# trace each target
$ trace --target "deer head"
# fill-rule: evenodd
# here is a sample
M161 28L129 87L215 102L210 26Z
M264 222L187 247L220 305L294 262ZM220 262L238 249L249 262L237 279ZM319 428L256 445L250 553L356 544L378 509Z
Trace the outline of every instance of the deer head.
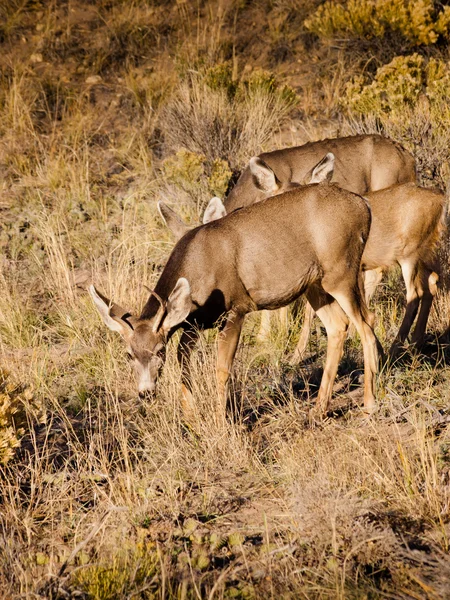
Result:
M159 307L154 315L149 318L137 318L118 305L111 302L92 285L88 288L90 295L106 326L113 331L118 332L124 340L128 354L133 363L138 383L139 394L141 397L148 393L153 394L156 388L156 383L165 361L165 348L171 332L186 319L190 312L192 303L190 286L186 278L180 277L166 301L162 300L156 292L150 291L151 296L157 299Z

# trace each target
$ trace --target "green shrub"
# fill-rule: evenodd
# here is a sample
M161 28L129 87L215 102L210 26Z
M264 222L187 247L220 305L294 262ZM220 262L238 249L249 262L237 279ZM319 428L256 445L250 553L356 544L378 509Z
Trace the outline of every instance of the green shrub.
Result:
M77 589L81 589L90 598L97 600L106 600L111 598L130 597L135 596L139 598L145 589L145 597L156 597L157 591L160 585L160 564L158 552L151 544L137 543L134 548L126 548L114 555L108 562L104 561L98 564L90 564L74 573L71 584ZM77 561L82 562L84 557L79 555ZM85 557L89 561L89 556Z
M362 114L374 113L378 115L385 112L387 113L403 109L405 105L415 105L424 85L424 58L417 54L407 56L400 56L393 59L390 63L379 68L372 83L366 84L364 76L360 75L347 84L345 97L343 104L348 106L352 111Z
M344 4L328 1L321 5L313 15L305 21L305 27L322 38L345 37L351 39L365 39L382 38L388 33L400 34L404 41L413 46L429 45L436 43L439 37L448 38L450 22L450 7L445 6L442 10L438 11L433 0L349 0Z

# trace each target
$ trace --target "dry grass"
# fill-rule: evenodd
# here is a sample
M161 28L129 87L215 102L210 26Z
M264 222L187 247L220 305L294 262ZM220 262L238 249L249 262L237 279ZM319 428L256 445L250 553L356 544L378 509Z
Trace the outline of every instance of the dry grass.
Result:
M253 36L250 24L266 6L208 3L195 15L188 3L113 3L90 5L44 3L10 3L1 31L7 66L0 82L0 159L1 181L0 346L3 372L0 383L0 538L0 596L7 598L379 598L447 598L449 565L450 452L448 350L449 297L445 289L439 294L431 316L429 341L422 354L411 351L379 377L379 413L366 421L359 414L362 354L358 340L349 340L336 385L334 408L323 425L310 430L307 417L318 387L325 342L319 327L312 338L310 361L297 371L287 365L286 357L295 344L302 315L291 316L287 331L274 331L266 346L254 344L259 316L248 318L238 354L226 422L216 419L215 334L211 331L201 340L193 358L196 415L189 427L183 422L179 402L179 370L172 341L157 397L151 403L137 400L132 373L119 339L103 327L83 287L92 279L113 299L137 313L174 245L157 214L155 203L162 193L195 221L209 192L262 145L268 150L290 103L266 87L264 93L234 96L195 77L187 80L184 59L193 58L203 74L230 64L229 85L250 89L239 48L244 33L235 26L236 14ZM402 317L403 299L397 277L391 276L376 296L377 333L386 348L392 340ZM335 101L349 74L341 55L334 74L322 77L319 91L311 92L311 112L333 116L339 111ZM274 2L270 43L277 44L305 4L298 0ZM438 163L444 151L441 138L434 154L424 150L424 159ZM208 143L209 116L219 122L219 135ZM180 167L179 145L190 151L187 171ZM308 137L320 137L321 125L309 120ZM187 131L173 121L178 114L194 127ZM170 36L161 23L162 15L171 13L166 25L173 28ZM330 54L319 66L324 72L334 59ZM96 51L86 57L80 49L85 44ZM32 54L43 53L42 62L29 62ZM165 51L178 47L173 62ZM157 48L147 40L157 31ZM181 98L186 98L185 112L180 113Z

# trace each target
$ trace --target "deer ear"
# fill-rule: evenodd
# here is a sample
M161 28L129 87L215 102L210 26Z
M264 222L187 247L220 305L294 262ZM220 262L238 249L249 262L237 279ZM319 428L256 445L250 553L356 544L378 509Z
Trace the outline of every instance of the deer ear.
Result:
M125 338L130 336L133 330L133 323L134 319L130 313L118 305L113 303L100 293L96 289L93 285L90 285L88 289L90 295L106 326L110 329L119 333Z
M315 165L311 171L306 175L304 179L304 183L307 184L320 183L326 180L330 181L333 175L334 171L335 158L334 154L330 152L326 154L324 158Z
M173 234L177 241L188 231L191 229L177 214L175 211L174 211L161 201L157 203L159 214L166 225Z
M190 285L187 279L182 277L178 279L176 284L167 301L166 308L166 316L162 323L162 329L166 332L178 325L185 320L191 311L192 302Z
M203 217L203 224L209 223L209 222L217 220L227 215L226 209L222 201L219 197L213 197L209 202L205 210Z
M249 162L249 166L252 177L257 188L265 192L276 192L279 188L279 183L273 170L259 157L252 157Z

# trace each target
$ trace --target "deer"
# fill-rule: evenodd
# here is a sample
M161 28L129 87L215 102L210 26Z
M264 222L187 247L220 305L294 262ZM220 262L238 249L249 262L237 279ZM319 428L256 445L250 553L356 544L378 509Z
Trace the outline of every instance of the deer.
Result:
M310 142L301 146L272 151L252 157L235 185L221 206L220 199L213 199L204 214L203 222L218 218L239 208L253 204L273 195L286 191L292 183L303 184L310 181L310 174L324 154L331 153L335 158L334 168L330 179L342 188L361 195L398 184L416 181L416 171L414 158L408 151L395 141L377 134L367 134ZM159 209L161 216L177 240L189 229L169 206L159 203ZM260 328L257 338L259 342L266 342L270 331L270 313L263 311ZM280 320L286 322L287 308L280 313Z
M406 290L406 308L403 320L389 352L389 360L394 360L400 352L417 316L417 323L411 338L411 344L419 348L423 345L428 319L437 289L439 267L436 255L437 246L445 226L447 207L446 197L440 190L425 188L411 182L395 185L386 189L367 193L365 197L370 205L372 213L372 222L370 232L362 258L362 269L364 273L365 300L368 305L385 271L395 265L400 265ZM304 357L308 342L314 313L312 308L307 302L303 326L298 343L290 361L292 365L298 364Z
M378 367L378 342L370 323L370 318L360 286L360 265L371 222L370 208L363 197L328 183L326 171L318 164L319 175L313 170L311 179L320 182L297 187L190 230L177 242L155 286L138 318L108 299L92 285L89 289L94 304L107 327L120 334L134 363L140 395L154 394L159 373L164 363L167 343L178 329L182 329L177 354L182 376L182 407L188 414L192 405L189 358L201 330L223 323L219 333L216 372L217 388L220 404L225 412L228 383L245 315L256 310L281 308L304 294L327 330L328 344L324 370L313 415L323 415L328 408L349 322L353 324L361 337L364 360L364 412L370 414L375 408L375 386ZM337 219L336 214L346 218Z
M278 187L291 182L303 184L307 176L319 161L329 152L336 158L331 180L342 188L363 196L367 192L383 189L399 183L416 182L416 170L414 157L398 143L386 137L376 134L364 134L307 143L300 146L282 149L260 154L257 158L273 172L275 179L269 178L268 183ZM224 202L227 213L262 200L274 191L268 190L262 179L255 177L251 162L244 170Z
M395 359L408 336L417 314L417 323L411 339L412 344L419 347L423 344L429 315L434 297L437 293L438 273L439 269L436 257L436 247L444 227L446 210L446 197L440 190L421 187L411 181L403 184L396 184L386 189L368 193L364 196L372 209L372 224L368 241L363 255L362 266L364 277L365 301L369 303L386 270L397 264L401 266L406 292L407 305L403 321L389 352L390 360ZM308 343L314 313L310 305L306 303L304 322L298 343L290 360L291 365L297 365L303 360ZM223 217L226 213L225 205L217 198L212 198L204 215L204 222ZM173 230L172 220L177 220L180 228L179 233L186 232L189 228L172 209L159 202L159 209L169 228ZM333 153L328 153L316 167L316 176L320 177L319 170L331 181L335 163ZM265 170L264 178L267 183L270 178L271 169L251 159L249 167L257 175L257 168Z

